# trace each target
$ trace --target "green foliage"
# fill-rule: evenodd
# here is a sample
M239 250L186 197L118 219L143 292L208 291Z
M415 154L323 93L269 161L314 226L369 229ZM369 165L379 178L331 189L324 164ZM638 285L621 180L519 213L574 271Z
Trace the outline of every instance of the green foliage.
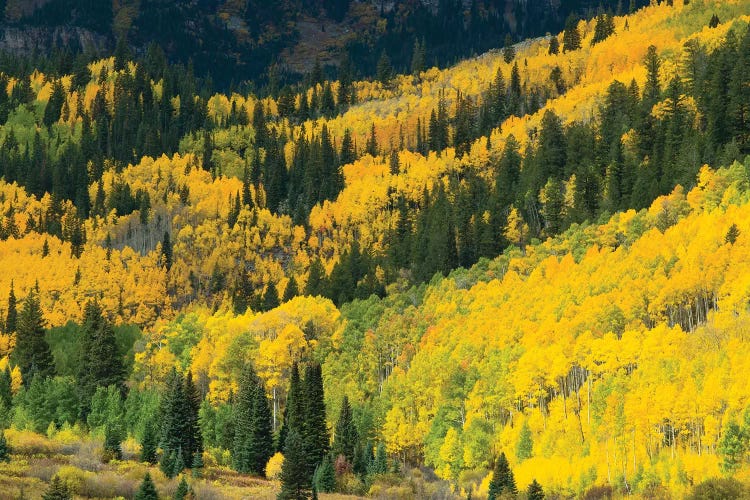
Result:
M81 404L81 417L85 419L91 409L88 404L99 388L112 387L117 391L124 392L124 382L126 375L121 354L118 348L113 328L107 319L103 317L102 310L98 302L89 302L84 309L84 317L82 327L81 347L77 375L79 391L79 400Z
M316 468L313 477L313 490L327 493L333 492L336 486L336 479L334 467L331 461L330 455L326 455L321 463Z
M27 428L43 434L52 422L57 427L61 427L65 423L72 425L77 420L78 410L78 403L75 380L70 377L60 377L43 379L35 376L30 385L19 392L14 399L13 423L17 428Z
M4 430L0 428L0 462L10 462L10 456L11 450L6 438Z
M527 422L525 420L519 436L516 448L516 456L520 462L532 457L533 453L533 445L532 434Z
M66 484L61 480L59 476L55 475L52 479L49 487L46 491L43 496L43 500L72 500L72 496Z
M514 495L517 494L517 488L515 482L514 476L510 468L505 454L501 453L497 459L493 471L493 476L489 486L488 500L497 500L507 493Z
M542 486L534 479L529 485L526 492L526 500L544 500L545 496Z
M152 465L157 463L157 458L158 436L156 424L152 422L148 422L145 427L142 439L141 440L141 446L140 459L141 461Z
M135 496L135 500L158 500L158 494L155 486L151 478L150 473L147 472Z
M54 375L54 361L48 344L45 339L44 321L37 290L32 288L23 302L22 309L18 317L16 344L13 354L14 360L19 367L23 378L24 384L28 386L35 377L49 377Z
M122 440L119 428L115 425L108 423L105 427L105 435L103 449L104 447L104 461L107 462L112 459L118 460L122 460L122 455L121 442Z
M717 449L723 458L721 465L723 471L729 474L733 473L743 465L745 456L747 449L747 438L746 434L740 426L734 421L730 421L725 428Z
M184 475L183 475L179 484L173 496L173 500L185 500L190 490L190 486L188 484Z
M343 455L351 465L354 462L355 452L358 441L358 434L356 426L353 420L352 409L349 403L348 397L344 395L342 402L338 420L334 431L332 451L334 458Z
M709 479L695 486L690 494L686 498L689 500L723 500L747 498L748 492L746 487L735 478L716 478Z
M240 380L234 406L235 426L235 433L232 451L232 463L235 470L242 473L251 473L261 476L265 476L265 467L274 451L271 424L271 413L264 386L251 365L247 364L244 369Z
M306 500L310 498L310 480L308 474L308 467L303 438L295 428L291 428L286 436L284 450L284 460L282 465L281 478L281 490L277 497L278 500Z

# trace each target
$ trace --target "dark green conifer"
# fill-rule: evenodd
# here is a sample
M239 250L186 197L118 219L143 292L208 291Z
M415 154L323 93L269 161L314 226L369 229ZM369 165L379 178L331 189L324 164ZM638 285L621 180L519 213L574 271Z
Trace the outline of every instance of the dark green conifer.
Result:
M335 427L334 433L333 450L333 457L344 456L350 464L354 462L356 446L358 441L358 435L356 427L353 420L352 410L347 396L344 396L342 402L338 420Z
M489 485L488 500L498 500L505 494L509 494L513 495L517 494L517 490L514 477L504 453L501 453L496 462L493 472L493 477Z
M22 309L18 317L16 344L13 354L14 360L20 368L24 384L28 385L35 376L47 377L54 375L54 363L50 348L45 338L44 320L38 295L38 288L33 288L23 302Z
M72 500L72 496L66 484L61 479L57 474L52 479L51 483L49 487L43 495L43 500Z
M158 494L155 486L151 478L150 473L147 472L140 486L138 491L135 496L135 500L158 500Z

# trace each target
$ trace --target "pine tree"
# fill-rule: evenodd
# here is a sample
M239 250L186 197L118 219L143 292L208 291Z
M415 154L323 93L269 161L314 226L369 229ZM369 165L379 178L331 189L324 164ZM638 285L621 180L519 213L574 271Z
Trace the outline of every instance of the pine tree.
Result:
M369 138L366 145L366 152L375 158L378 154L378 146L375 128L374 122L371 125L371 130Z
M335 470L329 455L326 455L315 470L313 478L313 485L314 491L318 491L326 493L329 493L334 491L336 484Z
M279 433L279 440L278 447L279 451L284 451L286 437L291 429L295 429L301 436L303 431L305 412L305 402L302 384L297 363L295 362L292 366L290 374L290 384L287 396L284 414L283 425Z
M388 85L393 77L393 70L390 59L385 51L383 51L379 59L377 64L376 75L377 80L381 82L384 85Z
M350 464L354 462L355 452L358 439L358 435L356 427L353 420L352 410L347 396L343 396L339 418L334 429L333 456L336 457L343 455Z
M291 300L295 297L299 295L299 288L296 280L293 275L289 280L285 288L283 297L282 302L285 303Z
M147 472L140 486L138 491L135 496L135 500L158 500L158 494L155 486L151 478L150 473Z
M327 426L322 375L322 368L318 363L307 366L303 385L304 397L304 415L302 433L306 453L308 460L307 476L311 478L316 467L322 460L328 451L330 441Z
M9 411L12 405L12 376L10 366L7 364L5 370L0 371L0 416L3 411Z
M539 483L534 478L532 482L528 487L526 494L527 500L544 500L545 496L543 489Z
M233 448L233 469L243 473L251 473L262 476L265 474L265 465L273 454L273 445L270 408L263 384L256 374L252 366L248 363L243 371L235 401L234 409L235 423L235 432Z
M185 500L190 490L189 486L184 475L183 475L179 484L173 496L173 500Z
M734 245L734 244L739 236L740 232L736 224L732 224L728 230L725 237L725 242ZM2 396L2 388L3 386L0 378L0 396Z
M152 421L146 422L146 424L141 442L141 450L140 457L141 461L152 465L157 463L157 456L158 436L156 426Z
M341 165L346 165L352 163L356 160L356 153L354 149L353 141L350 130L347 128L344 132L344 136L343 136L340 150L339 161Z
M415 39L411 62L411 71L412 75L417 76L425 70L425 61L426 57L424 41L420 43L419 39Z
M508 33L505 38L503 54L504 61L508 64L514 60L516 55L514 46L513 45L513 41L511 35Z
M563 53L577 50L581 48L581 36L578 27L578 19L571 15L566 21L563 37Z
M50 348L45 338L44 320L38 295L38 288L30 290L23 303L22 309L18 317L16 344L14 351L15 362L20 368L23 380L27 386L35 376L47 377L54 375L54 363Z
M180 449L182 451L185 468L191 465L194 455L203 451L203 443L199 420L199 413L201 402L201 398L197 388L193 381L192 373L188 371L185 381L184 391L185 397L183 439L183 444Z
M121 438L119 430L116 426L108 422L105 427L105 437L103 446L105 462L107 462L113 459L118 460L122 460Z
M90 410L91 399L98 388L103 387L114 386L124 393L125 370L122 358L119 353L115 336L111 323L103 316L102 309L98 302L90 302L85 305L82 327L81 349L78 361L78 370L77 377L80 408L80 415L82 419L86 419Z
M502 497L503 494L508 493L513 495L517 494L517 490L514 477L504 453L501 453L496 462L493 472L493 477L489 485L488 500L497 500Z
M527 422L524 421L519 437L516 449L516 455L519 461L523 461L532 457L533 451L533 445L532 434Z
M171 269L173 261L173 248L169 232L165 230L164 234L161 247L163 259L164 264L167 271Z
M263 296L263 311L269 311L279 306L280 304L278 293L275 284L272 282L267 285L266 291Z
M43 124L47 127L49 127L60 119L63 106L66 102L66 98L65 91L60 80L55 80L52 85L52 91L44 111Z
M551 55L555 55L559 54L560 47L559 42L557 36L552 36L554 37L551 37L549 46L548 50L548 54Z
M52 479L51 483L49 487L43 496L43 500L72 500L72 496L67 486L61 479L57 474Z
M287 435L284 448L284 460L282 465L281 478L281 490L277 497L278 500L308 500L310 497L309 491L310 487L310 481L307 469L307 459L303 439L297 430L292 427Z
M4 430L0 427L0 462L10 462L10 453L11 451L6 439Z

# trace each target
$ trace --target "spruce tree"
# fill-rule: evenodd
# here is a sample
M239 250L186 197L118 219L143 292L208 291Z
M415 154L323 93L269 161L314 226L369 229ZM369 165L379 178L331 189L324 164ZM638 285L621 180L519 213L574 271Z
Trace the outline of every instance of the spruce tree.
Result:
M304 416L302 428L305 449L308 460L308 477L312 477L315 469L328 451L330 441L327 426L322 375L322 367L318 364L311 364L306 369L304 384Z
M138 491L135 496L135 500L158 500L158 494L155 486L151 478L150 473L147 472L140 486Z
M72 496L67 486L61 479L57 474L52 479L51 483L49 487L43 495L43 500L72 500Z
M235 421L235 434L233 448L233 469L243 473L252 473L264 477L266 464L273 454L273 445L270 408L263 384L250 364L244 367L235 401L234 411Z
M284 452L284 459L281 472L281 490L277 497L277 500L308 500L310 497L310 480L307 469L307 459L303 439L299 432L295 429L291 428L288 433L285 441Z
M313 478L313 485L314 491L318 491L326 493L329 493L334 491L336 484L336 480L334 467L331 461L331 457L327 454L315 470Z
M170 271L173 261L173 248L169 232L165 230L164 234L161 247L163 259L164 264L167 271Z
M10 462L10 453L11 451L6 438L4 430L0 427L0 462Z
M7 364L5 370L0 371L0 413L2 410L9 411L12 405L12 376L10 366Z
M193 381L192 373L189 371L185 379L184 393L185 395L183 444L181 447L184 463L186 467L191 466L195 453L202 453L203 449L203 444L201 431L199 421L199 414L201 402L201 398L197 388Z
M548 50L548 54L551 55L555 55L559 54L560 47L559 42L557 36L552 36L554 37L551 37L549 46Z
M141 442L141 450L140 457L141 461L152 465L157 462L157 456L158 436L156 426L152 421L146 422L146 424Z
M5 333L8 334L15 333L17 330L17 300L14 291L14 283L12 279L11 281L10 290L8 298L7 312L4 326L5 328Z
M122 460L121 438L119 430L116 426L108 422L105 427L104 452L104 461L107 462L113 459L118 460Z
M333 454L334 458L343 455L350 464L354 462L356 446L358 441L358 435L356 427L353 420L352 410L347 396L343 396L339 418L334 429Z
M27 386L35 376L48 377L54 375L54 363L50 348L45 338L44 320L38 295L38 288L30 290L22 305L22 309L18 317L16 344L13 354L16 362L20 369L24 383Z
M299 288L296 280L293 275L289 280L285 288L283 297L282 302L285 303L291 300L295 297L299 295Z
M184 475L183 475L179 484L173 496L173 500L185 500L190 490L189 486Z
M280 304L277 288L273 282L272 282L267 285L265 293L263 295L263 311L269 311L279 306Z
M78 371L77 375L80 410L81 419L86 419L90 410L91 399L99 387L115 386L124 393L125 370L122 358L119 353L115 336L111 323L104 316L100 305L96 302L90 302L85 305L82 326L81 348L78 363Z
M578 27L578 19L571 15L566 21L563 37L563 53L578 50L581 46L581 36Z
M503 53L504 62L508 64L514 60L516 54L511 35L508 33L505 38Z
M278 450L284 452L286 437L291 429L296 429L301 436L303 429L305 414L305 402L302 384L297 363L295 362L292 366L290 374L290 384L285 405L283 425L279 433L279 437Z
M528 487L526 494L527 500L544 500L545 496L543 489L539 483L534 478L532 482Z
M513 495L517 494L517 490L514 477L504 453L501 453L496 462L493 472L493 477L489 485L488 500L496 500L502 497L502 495L508 493Z

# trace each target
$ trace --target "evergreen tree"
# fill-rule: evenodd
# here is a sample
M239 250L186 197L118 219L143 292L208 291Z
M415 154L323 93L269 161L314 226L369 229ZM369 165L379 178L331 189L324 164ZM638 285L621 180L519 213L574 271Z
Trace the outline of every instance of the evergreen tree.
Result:
M197 452L202 451L202 439L198 422L198 414L200 403L196 388L192 382L192 376L183 377L173 368L167 379L166 390L162 400L160 411L161 427L160 445L163 451L160 467L168 477L173 477L179 474L186 466L185 460L192 460L193 455Z
M384 85L388 85L393 77L393 70L390 59L385 51L383 51L379 59L377 64L376 75L377 80L381 82Z
M10 453L11 451L6 439L4 430L0 427L0 462L10 462Z
M235 401L234 411L235 421L235 432L233 448L233 469L243 473L251 473L262 476L265 474L265 467L274 450L273 445L270 408L263 384L249 363L243 371Z
M530 484L527 489L526 496L527 500L544 500L545 496L543 489L539 483L534 479Z
M286 438L284 448L284 460L282 464L281 477L281 490L277 497L278 500L308 500L310 497L310 480L307 469L307 460L303 438L296 429L291 428Z
M173 261L173 248L169 232L165 230L164 234L161 247L163 259L164 264L167 271L171 269Z
M577 50L581 48L581 36L578 27L578 19L571 15L566 21L563 37L563 53Z
M66 102L66 96L65 91L60 80L56 80L52 85L52 92L45 108L43 119L43 124L47 127L49 127L60 119L63 106Z
M415 39L411 62L411 71L412 75L417 76L425 70L426 57L424 41L420 43L419 39Z
M318 296L325 295L325 286L326 274L322 262L319 257L312 261L308 273L308 278L305 289L305 295L310 296Z
M263 311L269 311L279 306L280 304L278 293L275 284L272 282L267 285L266 291L263 296Z
M103 315L101 307L97 302L90 302L85 305L82 327L81 349L78 361L78 371L77 376L81 418L86 419L90 410L91 400L98 387L114 386L124 393L125 370L122 358L119 353L115 336L111 323Z
M173 500L185 500L190 490L189 486L184 475L183 475L179 484L173 496Z
M44 320L38 295L38 288L31 289L23 302L22 309L18 317L16 344L13 354L16 363L20 368L24 384L28 385L35 376L47 377L54 375L54 363L50 348L45 338Z
M148 421L145 426L143 436L141 442L141 447L140 460L151 465L156 464L157 460L158 432L157 431L156 426L152 421Z
M61 479L57 474L52 479L51 483L49 487L43 495L43 500L72 500L72 496L66 484Z
M378 146L375 128L374 122L371 125L371 130L369 138L366 145L366 152L375 158L378 154Z
M555 55L559 54L560 47L559 42L557 36L552 36L550 40L548 51L549 56L550 55Z
M489 485L488 500L497 500L507 493L513 495L517 494L517 490L514 477L504 453L501 453L496 462L493 471L493 477Z
M285 288L282 303L285 303L291 300L295 297L299 295L299 290L298 285L296 280L293 275L289 280Z
M0 371L0 416L4 412L8 413L11 408L13 395L12 392L12 376L10 366L7 364L5 370Z
M199 423L199 413L201 402L201 397L197 388L193 380L192 373L188 371L185 381L184 393L185 395L185 407L183 445L180 449L183 455L183 459L186 467L191 466L194 455L203 451L203 443L201 431Z
M326 455L315 470L313 478L313 491L318 491L326 493L330 493L334 491L336 484L335 470L329 455Z
M303 385L304 397L304 415L302 429L302 435L308 462L307 474L311 478L316 467L322 460L328 451L330 443L327 426L322 375L322 368L318 363L307 366Z
M334 429L333 456L336 457L343 455L350 464L354 462L356 447L358 440L358 433L353 418L352 410L347 396L343 396L339 418Z
M514 60L516 55L514 46L513 45L513 41L509 32L505 38L503 54L504 61L508 64Z
M147 472L140 486L138 491L135 496L135 500L158 500L158 494L155 485L152 480L149 472Z
M356 151L354 150L354 146L353 141L350 130L347 128L344 132L344 136L343 136L340 150L339 161L341 165L346 165L352 163L356 160Z
M525 420L519 436L519 438L516 449L516 455L519 461L523 461L532 457L533 451L533 445L532 434L527 422Z
M122 460L121 437L119 431L116 426L108 422L105 427L105 437L103 446L104 450L105 463L113 459L118 460Z
M384 443L379 443L376 450L374 458L369 465L367 471L369 475L377 475L384 474L388 472L388 464L386 451Z

